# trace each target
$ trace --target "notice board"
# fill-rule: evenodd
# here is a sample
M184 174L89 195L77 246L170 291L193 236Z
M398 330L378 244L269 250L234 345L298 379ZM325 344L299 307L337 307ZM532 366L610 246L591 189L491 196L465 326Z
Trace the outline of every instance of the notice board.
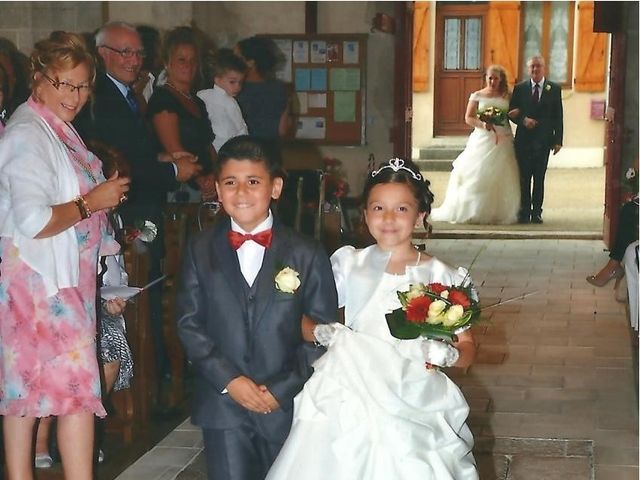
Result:
M292 93L292 114L296 124L295 138L320 144L343 145L361 145L365 143L365 129L367 34L274 34L264 36L273 40L281 55L281 61L276 72L276 77L289 85Z

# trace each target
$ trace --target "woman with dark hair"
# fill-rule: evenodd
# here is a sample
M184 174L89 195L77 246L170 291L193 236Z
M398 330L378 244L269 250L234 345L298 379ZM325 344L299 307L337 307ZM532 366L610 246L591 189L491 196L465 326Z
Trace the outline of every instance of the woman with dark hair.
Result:
M314 340L327 347L327 352L314 363L314 373L294 400L294 418L290 434L265 480L307 479L411 480L420 479L478 480L472 452L473 438L465 422L469 408L461 392L441 369L425 369L425 364L442 367L467 367L472 363L476 348L471 330L457 331L457 340L450 343L421 337L401 341L391 335L384 313L401 307L398 291L408 291L412 285L437 283L453 304L458 291L451 287L464 285L471 296L477 297L466 270L453 268L414 247L411 237L416 225L425 225L433 199L428 183L413 163L393 159L370 174L364 187L363 202L365 222L376 244L361 250L348 245L337 250L331 258L340 308L344 308L345 324L317 325L313 330Z
M516 224L520 203L520 190L519 173L508 116L509 96L506 72L501 65L491 65L486 69L485 76L486 87L471 94L465 114L465 122L474 129L468 139L466 147L454 162L443 203L432 212L431 219L435 221L444 221L452 223L491 224ZM492 119L490 112L499 112L498 116Z
M9 40L0 36L0 67L4 68L7 76L7 90L4 102L4 109L6 110L5 119L5 123L8 118L16 109L21 104L26 101L30 94L28 76L28 58L18 50L16 46Z
M35 45L31 58L33 84L31 97L13 113L0 140L0 301L0 413L3 417L4 446L8 478L32 479L34 430L38 418L58 416L58 443L66 478L91 479L93 469L94 415L104 417L96 352L96 291L98 255L116 254L120 247L110 234L106 212L126 200L129 179L115 175L105 181L100 160L89 151L71 123L88 100L95 78L94 60L81 37L72 33L57 31Z
M202 194L202 199L207 200L215 198L215 186L211 172L216 155L212 145L214 136L204 103L195 93L199 68L199 50L195 32L186 27L179 27L167 33L164 42L162 56L167 74L167 79L165 84L155 89L149 101L147 115L153 127L155 147L158 153L163 152L176 155L183 151L196 156L204 172L193 180L201 192L193 192L194 195ZM194 197L195 202L201 200Z
M263 139L272 140L287 136L291 128L289 112L289 94L284 83L274 78L274 71L278 61L276 47L273 41L266 38L254 36L240 41L234 49L235 53L243 58L248 68L242 90L238 95L237 98L250 134Z

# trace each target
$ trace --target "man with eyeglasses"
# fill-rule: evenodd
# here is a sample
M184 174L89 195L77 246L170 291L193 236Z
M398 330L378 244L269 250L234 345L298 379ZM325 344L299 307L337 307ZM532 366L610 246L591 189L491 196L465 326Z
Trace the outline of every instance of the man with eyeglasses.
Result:
M137 79L142 66L144 53L139 35L134 27L123 22L112 22L103 26L96 34L96 47L104 68L97 76L93 105L87 104L74 123L84 141L98 141L120 150L130 164L132 181L127 201L120 206L119 211L126 225L133 226L136 221L151 220L158 228L158 234L155 240L149 244L151 266L148 277L152 280L161 276L161 261L164 256L163 221L163 210L167 192L177 189L179 182L186 182L199 173L201 169L194 156L188 153L172 156L165 154L156 155L148 128L131 87ZM149 293L152 331L158 374L160 378L168 378L170 374L168 357L162 331L162 284L157 284Z

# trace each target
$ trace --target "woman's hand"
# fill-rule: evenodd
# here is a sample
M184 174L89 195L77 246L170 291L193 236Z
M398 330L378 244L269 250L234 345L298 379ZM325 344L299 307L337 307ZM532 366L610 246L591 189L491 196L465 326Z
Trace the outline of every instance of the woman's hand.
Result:
M124 311L126 307L126 301L120 297L108 300L104 303L104 307L107 312L108 313L113 316L121 315Z
M486 122L482 122L483 124L483 128L488 131L495 131L495 127L492 123Z
M511 119L516 119L520 114L520 109L518 108L514 108L508 112L508 117Z
M129 190L130 179L126 177L119 178L117 170L108 180L98 185L83 197L84 198L92 212L115 207L126 200L126 194Z

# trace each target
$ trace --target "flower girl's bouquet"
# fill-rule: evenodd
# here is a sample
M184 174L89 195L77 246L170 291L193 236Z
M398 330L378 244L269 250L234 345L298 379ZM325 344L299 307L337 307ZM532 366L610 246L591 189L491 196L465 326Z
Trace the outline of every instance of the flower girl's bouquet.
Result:
M397 339L413 339L421 336L431 339L450 341L457 341L456 335L469 328L480 316L480 309L479 304L472 292L472 286L448 286L438 283L422 284L424 283L411 284L408 291L398 291L397 294L401 304L401 308L396 309L386 315L387 322L391 333Z

